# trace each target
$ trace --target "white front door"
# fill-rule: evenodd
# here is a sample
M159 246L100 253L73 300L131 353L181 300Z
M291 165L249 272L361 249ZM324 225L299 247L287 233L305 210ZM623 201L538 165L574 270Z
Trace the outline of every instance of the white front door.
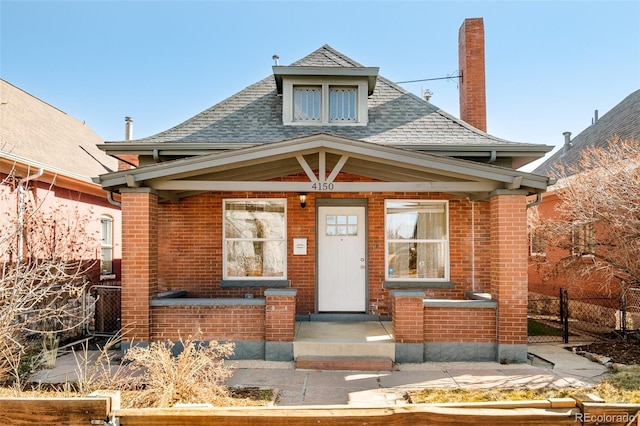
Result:
M320 206L318 210L318 312L366 312L367 308L366 281L366 224L365 207L359 206Z

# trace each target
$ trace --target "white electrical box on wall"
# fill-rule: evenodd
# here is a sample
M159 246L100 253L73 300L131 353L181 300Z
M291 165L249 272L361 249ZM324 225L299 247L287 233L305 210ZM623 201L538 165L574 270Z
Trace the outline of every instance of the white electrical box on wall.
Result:
M307 253L307 238L293 238L293 254L296 255L306 255Z

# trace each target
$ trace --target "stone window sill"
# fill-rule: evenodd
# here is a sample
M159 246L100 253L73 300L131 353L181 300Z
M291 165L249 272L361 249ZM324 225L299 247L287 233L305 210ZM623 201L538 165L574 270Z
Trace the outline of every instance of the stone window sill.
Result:
M456 285L452 282L447 281L445 282L427 282L405 281L383 281L383 288L388 289L453 289Z

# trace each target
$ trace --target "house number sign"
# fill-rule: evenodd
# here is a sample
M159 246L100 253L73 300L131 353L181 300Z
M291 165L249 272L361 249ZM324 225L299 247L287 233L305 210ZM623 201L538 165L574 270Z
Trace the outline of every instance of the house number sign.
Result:
M312 189L318 191L333 191L334 189L334 184L332 183L323 182L319 182L317 183L313 183L311 186Z

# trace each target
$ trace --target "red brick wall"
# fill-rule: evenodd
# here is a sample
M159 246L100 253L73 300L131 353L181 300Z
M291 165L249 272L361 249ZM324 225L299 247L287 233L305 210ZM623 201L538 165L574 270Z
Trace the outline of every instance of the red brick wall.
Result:
M157 272L158 257L157 216L158 207L157 200L157 195L146 192L122 192L122 232L125 237L123 241L122 286L121 304L122 308L122 323L127 333L126 338L140 342L148 342L150 337L150 311L149 302L151 298L157 294Z
M346 193L309 193L306 208L301 209L297 193L267 193L228 192L224 193L208 193L186 198L176 202L168 202L159 204L158 221L159 247L158 252L158 292L173 289L186 289L189 297L243 297L247 292L256 297L264 297L264 289L248 288L221 289L219 284L222 279L222 200L226 198L287 198L287 277L298 291L296 299L297 315L315 313L315 253L316 249L315 208L317 198L368 198L369 243L369 306L375 306L375 313L390 315L389 291L382 288L385 274L385 259L384 202L388 199L428 199L449 200L451 279L456 285L453 290L426 290L427 297L462 299L466 290L489 291L490 254L487 249L490 243L489 224L489 202L476 202L472 205L468 200L439 193L368 193L364 194ZM296 237L307 237L308 254L304 256L292 256L291 240ZM337 181L364 181L368 180L356 176L340 174ZM476 241L475 254L471 247L474 236ZM291 180L307 179L305 177L291 177Z
M209 341L213 340L224 341L265 341L265 305L244 305L242 306L164 306L151 308L151 317L153 326L151 334L152 340L168 340L175 341L192 337L198 340Z
M485 71L484 27L482 18L465 19L459 30L459 69L462 76L459 87L460 105L460 118L475 127L486 132L486 104Z
M266 341L273 342L290 342L294 340L295 328L296 305L295 300L295 295L287 296L276 296L266 295L265 329Z
M492 308L477 308L427 307L424 311L424 342L457 343L494 343L496 340L496 310Z
M502 344L526 344L527 340L527 251L528 245L526 215L526 195L499 195L491 198L490 202L491 214L491 234L492 238L491 251L491 291L493 298L497 300L499 304L498 342Z
M424 339L423 332L425 324L423 319L424 305L423 297L415 297L397 296L392 298L392 315L394 339L396 343L423 343Z

